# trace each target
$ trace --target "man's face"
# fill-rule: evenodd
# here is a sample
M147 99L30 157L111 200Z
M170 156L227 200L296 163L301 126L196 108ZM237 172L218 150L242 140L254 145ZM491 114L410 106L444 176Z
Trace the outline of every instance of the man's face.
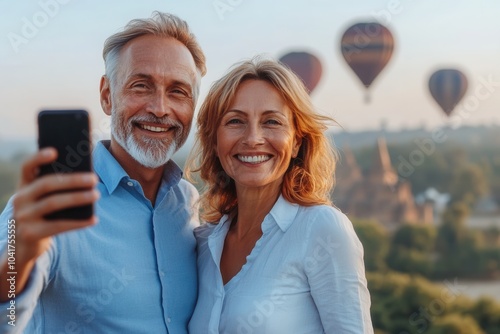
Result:
M193 58L187 48L175 39L146 35L134 39L124 46L120 54L115 79L111 82L107 82L108 88L106 93L106 81L101 85L101 102L106 113L111 115L112 151L119 161L131 157L142 165L149 168L157 168L165 164L186 140L190 130L195 106L194 96L199 77ZM113 139L118 145L114 146Z

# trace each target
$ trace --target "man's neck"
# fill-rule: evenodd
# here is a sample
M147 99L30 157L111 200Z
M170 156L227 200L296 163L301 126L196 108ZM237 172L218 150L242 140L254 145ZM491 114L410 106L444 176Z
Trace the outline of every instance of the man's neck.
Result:
M164 170L164 166L156 168L148 168L140 164L133 158L115 141L111 139L111 143L109 147L109 151L122 167L131 179L138 181L142 188L145 196L151 203L154 206L159 187L160 187Z

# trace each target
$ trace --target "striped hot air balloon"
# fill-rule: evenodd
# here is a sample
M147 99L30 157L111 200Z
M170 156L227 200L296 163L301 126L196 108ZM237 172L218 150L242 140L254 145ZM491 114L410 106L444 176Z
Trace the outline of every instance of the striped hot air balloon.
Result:
M341 51L343 56L347 63L363 84L368 91L369 88L375 79L388 63L391 58L394 47L394 40L392 34L387 28L380 24L375 22L369 23L358 23L348 28L343 35L341 39ZM369 95L367 90L366 100L369 101Z
M429 89L432 96L447 116L450 116L453 110L463 97L467 91L468 83L466 76L461 71L454 69L441 69L432 74L429 80Z
M320 81L322 73L322 66L320 60L315 56L310 53L306 52L291 52L282 56L279 60L285 64L301 78L309 92L311 93Z

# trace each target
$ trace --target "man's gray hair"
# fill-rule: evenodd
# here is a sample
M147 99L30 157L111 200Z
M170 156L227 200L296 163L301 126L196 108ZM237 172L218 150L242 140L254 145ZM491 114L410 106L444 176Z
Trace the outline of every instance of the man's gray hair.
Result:
M124 30L113 35L106 39L104 44L103 55L105 66L105 74L113 85L115 82L119 54L124 45L136 38L146 35L152 35L160 37L170 37L175 39L184 44L191 54L194 60L196 67L202 77L206 72L205 56L193 33L189 29L187 22L172 14L155 11L150 19L136 19L132 20L125 26ZM199 91L199 84L194 91L195 101Z

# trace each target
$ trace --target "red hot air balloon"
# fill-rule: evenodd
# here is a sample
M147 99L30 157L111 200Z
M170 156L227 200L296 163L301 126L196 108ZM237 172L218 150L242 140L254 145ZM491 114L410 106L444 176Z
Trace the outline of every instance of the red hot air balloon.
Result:
M373 22L371 23L358 23L348 28L343 35L341 39L341 51L343 56L347 63L358 77L368 90L374 80L387 64L391 58L394 47L394 40L390 31L385 27L378 23ZM367 92L366 101L369 102L369 96Z
M309 53L305 52L290 52L281 57L279 60L286 65L301 78L309 92L311 93L317 85L320 80L322 73L322 66L320 60L315 56Z
M450 116L454 108L458 104L465 94L468 86L468 82L466 76L458 70L454 69L441 69L432 74L429 80L429 89L432 96L442 109L446 116Z

